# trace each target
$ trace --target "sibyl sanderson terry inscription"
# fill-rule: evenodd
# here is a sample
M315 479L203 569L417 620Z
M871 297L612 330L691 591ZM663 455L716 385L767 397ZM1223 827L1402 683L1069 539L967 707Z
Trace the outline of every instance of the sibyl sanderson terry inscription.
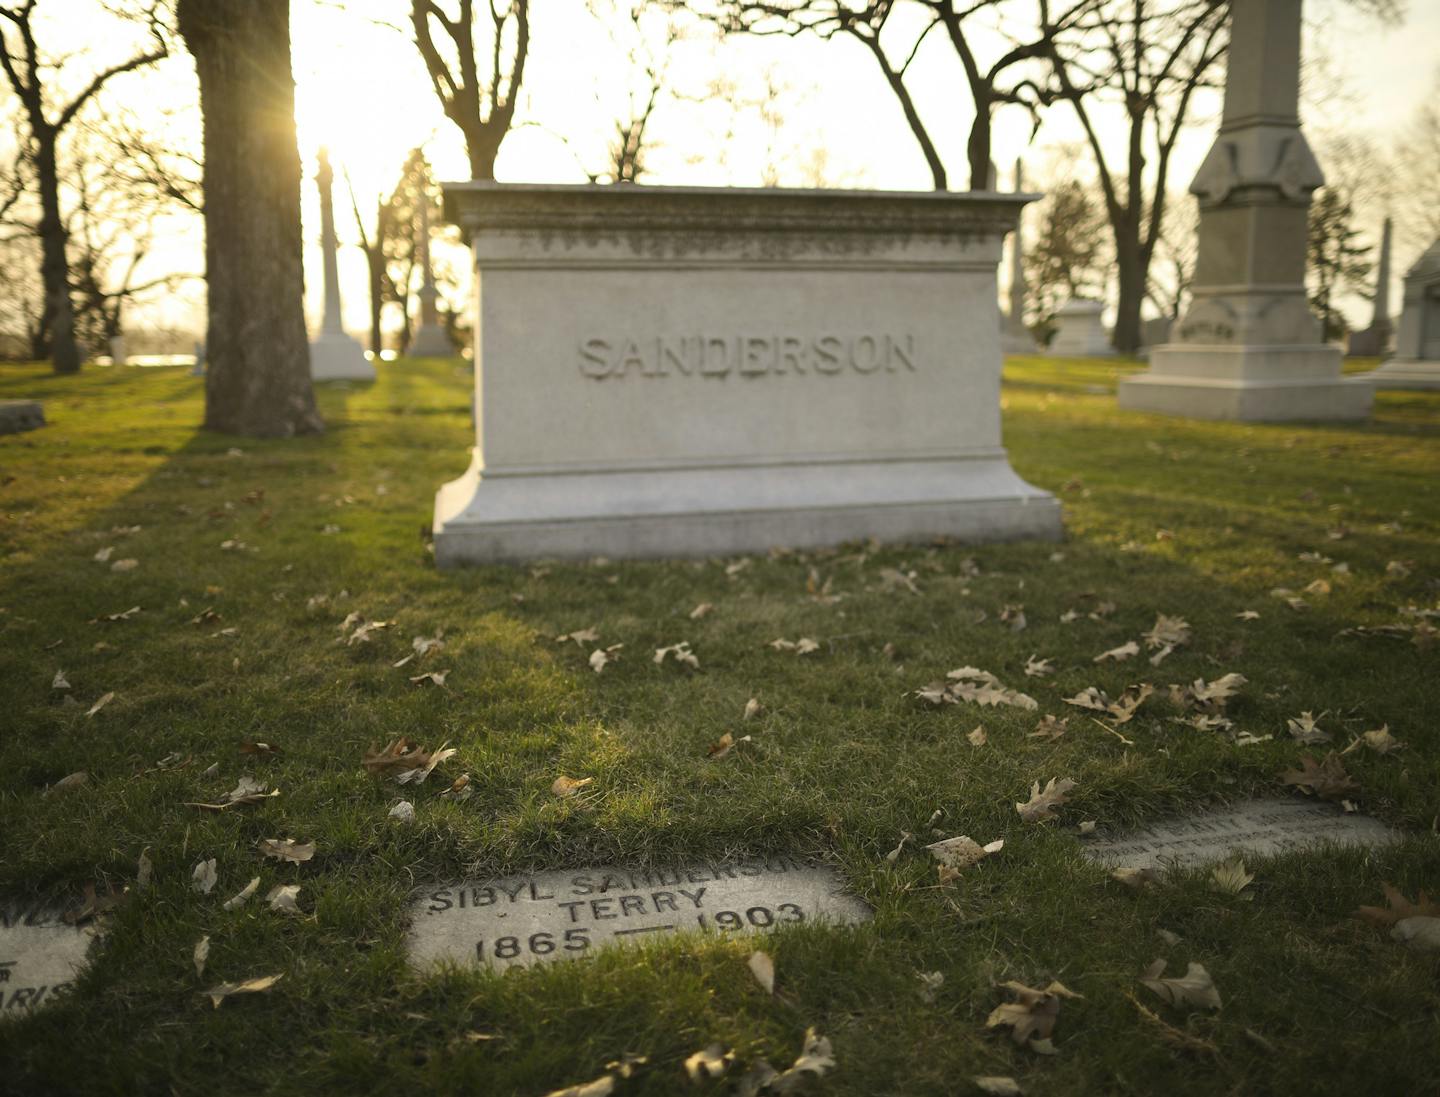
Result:
M27 1011L48 1003L60 991L68 987L85 960L94 937L90 929L68 924L57 909L28 903L0 900L0 1016Z
M645 337L587 338L579 344L579 372L593 379L624 378L633 374L644 377L685 376L722 377L728 376L869 374L917 371L914 334L863 334L846 335L822 333L807 337L790 334L687 335Z
M728 933L765 931L779 926L818 922L852 924L868 920L871 912L864 902L845 891L836 871L783 856L644 870L610 868L551 872L480 882L465 882L421 891L412 907L411 956L418 966L444 960L499 968L582 956L603 945L688 930Z

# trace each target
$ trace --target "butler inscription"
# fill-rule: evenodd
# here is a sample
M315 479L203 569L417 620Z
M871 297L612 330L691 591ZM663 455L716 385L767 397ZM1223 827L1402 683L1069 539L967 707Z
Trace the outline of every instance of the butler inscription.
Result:
M49 1002L57 993L67 987L84 961L93 936L89 930L68 924L59 912L48 907L22 902L0 902L0 1016L27 1011Z
M916 371L914 335L870 334L847 335L819 334L812 337L775 334L744 334L729 336L686 335L637 338L587 338L579 347L580 371L590 378L658 377L675 375L711 377L856 373L868 374Z
M854 924L870 918L868 906L845 890L836 871L781 856L644 870L612 868L552 872L437 887L420 892L412 909L411 956L418 966L444 960L503 968L513 965L581 957L601 946L687 930L725 934L761 932L781 926L817 923Z
M1219 861L1234 853L1266 856L1313 849L1327 844L1364 847L1386 845L1399 839L1399 834L1375 818L1345 813L1322 804L1279 799L1244 802L1218 810L1158 822L1150 827L1112 837L1103 837L1087 844L1085 855L1112 868L1135 868L1195 865Z

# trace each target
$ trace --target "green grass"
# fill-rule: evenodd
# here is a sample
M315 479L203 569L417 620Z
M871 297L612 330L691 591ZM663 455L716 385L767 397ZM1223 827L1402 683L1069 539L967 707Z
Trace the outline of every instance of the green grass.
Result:
M1415 622L1401 607L1435 607L1440 569L1440 397L1382 393L1368 426L1214 424L1119 413L1112 390L1126 363L1034 359L1008 364L1004 431L1017 470L1065 502L1066 544L846 547L837 551L763 556L731 575L722 560L485 568L437 574L422 537L436 486L462 472L469 436L468 377L452 363L383 365L379 384L321 393L326 435L278 442L199 434L200 383L176 370L99 371L57 380L36 366L0 370L0 396L42 397L51 426L0 441L0 894L72 899L84 885L132 885L142 849L154 863L153 886L120 904L78 993L0 1027L6 1093L541 1093L595 1077L626 1051L651 1060L620 1094L687 1092L680 1060L712 1040L786 1065L811 1024L831 1038L839 1065L814 1091L852 1095L969 1093L972 1075L1015 1075L1033 1094L1416 1094L1434 1086L1440 1062L1440 957L1409 951L1351 915L1389 880L1409 893L1440 890L1440 647L1336 635L1349 626ZM671 939L532 971L412 973L403 951L408 896L423 881L610 862L647 863L781 851L833 862L876 914L852 931L803 927L771 938L779 994L763 996L743 964L753 940ZM1205 802L1283 792L1277 775L1300 755L1284 720L1313 710L1339 742L1385 723L1409 748L1399 755L1347 754L1365 809L1414 834L1396 848L1261 861L1249 901L1209 890L1203 872L1136 894L1080 858L1075 822L1124 826ZM1118 739L1061 701L1082 688L1189 682L1236 671L1251 681L1230 710L1239 730L1276 738L1246 747L1172 723L1169 701L1151 702ZM360 768L364 748L400 735L460 748L444 774L471 773L477 793L464 804L436 799L442 781L416 790L413 826L386 819L401 790ZM930 707L909 692L966 663L990 670L1072 724L1057 744L1026 738L1037 717L1012 708ZM1036 1056L982 1026L1009 978L1037 986L1056 978L1085 997L1061 1007L1054 1058ZM938 807L946 830L1007 846L945 890L924 855L883 856ZM1225 999L1218 1015L1189 1017L1138 990L1135 977L1155 957L1204 963ZM1186 617L1195 639L1159 667L1091 661L1151 626L1158 612ZM263 883L300 882L304 919L219 904L257 873ZM1059 824L1022 825L1013 808L1036 778L1079 782ZM224 793L243 772L278 784L279 798L218 816L183 806ZM393 661L440 628L448 645L424 667L451 670L446 689L413 687ZM598 676L557 634L594 626L623 656ZM1217 1056L1178 1053L1135 1009L1130 992L1172 1024L1215 1043ZM253 843L274 835L316 840L319 853L304 867L262 861ZM739 722L748 697L765 704L749 743L719 762L705 748ZM276 989L211 1008L201 988L281 971ZM396 622L367 646L335 642L349 611ZM1334 587L1297 612L1268 592L1320 578ZM652 648L691 642L700 672L651 663ZM594 776L591 796L561 802L548 791L556 775ZM189 889L191 867L215 856L221 883L208 898ZM921 596L884 587L884 568L913 569ZM279 743L285 754L261 762L237 752L247 738ZM195 978L190 950L203 933L213 941L206 977ZM765 646L804 635L822 648L800 658ZM806 593L812 571L845 598L825 605ZM139 566L121 574L92 559L106 545ZM83 769L88 787L45 797L45 786ZM1350 564L1348 577L1296 557L1312 550ZM1058 620L1107 600L1117 607L1107 620ZM1022 675L1032 652L1059 668L1043 681ZM921 998L920 971L945 975L933 1004ZM998 616L1022 603L1030 626L1014 633ZM64 669L79 708L50 686ZM964 735L983 722L990 743L974 750ZM108 690L116 697L93 718L83 711ZM130 621L90 623L140 604Z

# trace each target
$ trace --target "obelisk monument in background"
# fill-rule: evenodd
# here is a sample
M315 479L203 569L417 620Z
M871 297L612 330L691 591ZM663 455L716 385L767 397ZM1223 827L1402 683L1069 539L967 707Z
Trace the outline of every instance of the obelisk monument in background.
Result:
M1369 357L1382 356L1386 353L1393 331L1388 304L1391 260L1392 224L1390 217L1384 219L1371 324L1366 329L1350 333L1346 352L1351 356Z
M1341 349L1322 343L1319 321L1308 310L1305 288L1308 210L1312 192L1324 183L1322 173L1300 129L1298 112L1301 0L1248 0L1232 6L1231 46L1220 134L1190 187L1200 202L1199 250L1190 309L1176 327L1174 342L1153 348L1148 372L1121 380L1118 399L1123 408L1210 419L1269 420L1357 420L1369 417L1374 389L1367 381L1341 377Z
M359 342L344 332L338 278L337 248L332 199L333 174L327 151L321 147L316 182L319 190L322 230L324 301L321 332L310 344L312 379L316 381L333 380L375 380L375 369L366 358Z
M438 295L434 280L430 252L429 196L422 188L419 198L419 230L417 248L422 274L422 285L418 293L420 304L420 324L407 350L409 357L448 357L455 354L455 348L444 327L440 324L436 303Z

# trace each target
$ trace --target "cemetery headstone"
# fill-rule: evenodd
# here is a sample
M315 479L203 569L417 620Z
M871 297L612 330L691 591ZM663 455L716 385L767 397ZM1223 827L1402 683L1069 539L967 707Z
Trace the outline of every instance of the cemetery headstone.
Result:
M0 434L18 433L36 429L45 425L45 421L42 404L38 401L26 400L0 400Z
M850 925L868 921L872 913L864 901L846 891L836 871L784 855L645 870L610 868L550 871L508 878L454 883L422 889L413 904L409 948L414 965L424 967L441 960L499 968L582 957L605 945L648 939L684 931L748 934L802 924Z
M1103 307L1101 303L1077 298L1067 302L1052 317L1055 333L1048 348L1050 355L1074 357L1100 357L1113 355L1113 349L1103 324Z
M1440 389L1440 239L1437 239L1405 275L1403 309L1396 338L1395 357L1368 375L1378 388L1427 390Z
M68 924L58 910L33 903L0 900L0 1016L27 1011L48 1003L60 991L67 987L85 961L93 936L89 928Z
M991 193L913 193L503 184L475 181L445 185L446 214L471 236L479 289L474 354L478 416L472 467L436 495L434 553L440 566L539 557L706 555L832 544L854 539L913 540L941 536L986 540L1060 536L1058 503L1014 474L1001 443L996 271L1002 240L1029 196Z
M428 195L422 195L419 205L419 230L417 242L418 259L422 274L422 284L418 294L420 305L420 322L407 353L413 357L448 357L454 354L454 348L444 327L440 324L437 306L438 293L434 279L430 250L431 236Z
M1374 392L1368 380L1341 376L1341 349L1322 343L1319 321L1309 311L1304 283L1307 252L1307 216L1312 192L1325 181L1300 129L1298 112L1301 0L1253 0L1231 6L1231 43L1222 120L1218 137L1190 187L1200 206L1199 247L1190 306L1169 343L1152 349L1149 370L1119 381L1120 407L1204 419L1273 420L1357 420L1369 417Z
M1400 834L1373 817L1346 813L1328 805L1292 799L1265 799L1238 803L1227 807L1160 821L1142 829L1117 835L1103 835L1085 842L1084 855L1109 867L1130 869L1192 866L1221 861L1236 853L1264 856L1317 849L1326 845L1370 847L1387 845L1399 840Z
M1386 354L1393 333L1389 310L1389 291L1392 236L1392 223L1390 217L1384 219L1371 323L1365 330L1349 333L1347 355L1363 357L1377 357Z
M322 230L322 243L324 298L322 326L320 333L310 344L312 380L373 380L376 374L358 342L344 331L338 276L337 249L332 196L333 174L326 149L321 148L316 182L319 189Z

